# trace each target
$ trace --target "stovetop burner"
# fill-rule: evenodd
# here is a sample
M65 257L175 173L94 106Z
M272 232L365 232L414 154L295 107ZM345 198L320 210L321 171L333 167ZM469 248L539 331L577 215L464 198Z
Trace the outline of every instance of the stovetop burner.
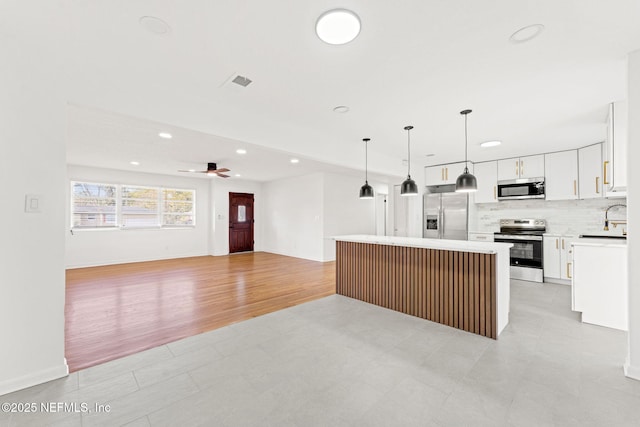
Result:
M541 235L545 233L546 229L546 221L543 219L500 219L500 234L523 235Z

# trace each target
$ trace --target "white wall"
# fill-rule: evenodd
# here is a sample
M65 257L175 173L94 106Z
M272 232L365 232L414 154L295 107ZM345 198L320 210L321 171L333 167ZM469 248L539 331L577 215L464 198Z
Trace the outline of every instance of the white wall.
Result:
M66 213L66 268L71 268L186 257L209 255L209 232L211 221L210 206L210 180L124 171L69 165L68 170L69 180L65 186L67 194ZM71 180L104 183L144 185L196 190L196 226L192 228L178 229L142 229L74 230L73 235L69 232L70 226L70 184Z
M284 255L322 261L323 257L323 193L323 174L317 173L303 176L273 181L263 184L264 215L263 236L263 251Z
M625 368L626 375L640 381L640 263L634 261L640 260L640 237L638 233L640 221L640 169L636 164L640 156L640 50L629 54L628 73L628 99L629 117L627 162L628 184L627 188L628 202L628 218L629 222L628 251L629 267L628 271L629 289L629 353Z
M558 234L573 235L603 233L605 210L613 204L625 204L627 200L623 198L617 198L607 199L598 199L576 200L569 201L523 200L502 201L490 204L476 204L470 203L470 218L469 231L499 231L499 220L505 218L523 218L546 219L547 223L547 232ZM610 210L609 218L617 218L624 219L627 211L623 208L619 210ZM622 234L623 227L619 226L615 228L610 226L610 234Z
M376 234L376 210L375 199L363 200L359 199L359 190L364 183L361 178L329 173L325 173L323 177L324 181L324 194L323 215L324 219L323 260L328 261L335 260L335 242L331 236L353 234ZM370 180L369 184L374 188L374 193L387 193L387 185Z
M263 245L262 232L264 221L265 202L262 192L262 184L257 182L236 180L232 178L228 180L218 179L213 180L210 191L212 225L210 231L210 239L209 254L214 255L227 255L229 252L229 192L246 193L250 193L254 194L254 250L259 251L263 250Z
M4 225L0 247L0 395L66 375L68 370L64 356L64 301L65 297L64 258L65 146L66 107L61 82L59 52L46 51L22 44L15 38L5 37L0 31L0 56L2 60L0 72L0 182L2 186L2 208L0 212L0 222ZM41 195L39 213L25 213L25 194Z

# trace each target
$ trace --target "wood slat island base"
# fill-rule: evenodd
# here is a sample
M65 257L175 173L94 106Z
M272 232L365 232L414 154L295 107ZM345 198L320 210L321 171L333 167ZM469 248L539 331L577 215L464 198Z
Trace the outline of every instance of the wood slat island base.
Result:
M496 339L508 321L508 289L498 285L498 275L504 283L504 274L508 275L508 245L491 253L491 249L465 248L461 250L415 247L419 245L438 244L430 239L416 239L415 246L406 246L392 241L374 242L342 241L338 236L336 244L336 293L404 313L491 338ZM498 303L507 304L499 319ZM458 242L459 246L471 242ZM356 236L348 236L353 240L357 240ZM499 267L503 270L498 274Z

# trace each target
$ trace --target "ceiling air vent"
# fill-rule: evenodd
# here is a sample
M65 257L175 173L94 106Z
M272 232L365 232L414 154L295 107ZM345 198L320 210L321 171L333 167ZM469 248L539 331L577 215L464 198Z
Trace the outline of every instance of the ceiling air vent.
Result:
M253 81L249 79L248 78L243 76L237 75L232 81L232 82L241 86L246 87Z

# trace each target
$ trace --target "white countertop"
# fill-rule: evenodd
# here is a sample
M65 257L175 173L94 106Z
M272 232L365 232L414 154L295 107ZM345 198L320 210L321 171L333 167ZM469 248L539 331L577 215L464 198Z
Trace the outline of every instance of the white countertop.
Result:
M342 236L334 236L333 238L338 241L342 241L364 243L397 246L414 247L465 252L482 253L487 253L491 254L506 251L508 252L513 245L509 243L483 242L473 241L433 239L410 237L380 236L374 235L346 235Z

